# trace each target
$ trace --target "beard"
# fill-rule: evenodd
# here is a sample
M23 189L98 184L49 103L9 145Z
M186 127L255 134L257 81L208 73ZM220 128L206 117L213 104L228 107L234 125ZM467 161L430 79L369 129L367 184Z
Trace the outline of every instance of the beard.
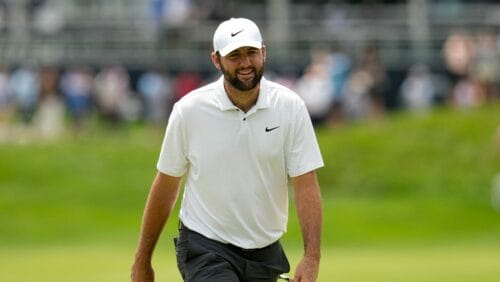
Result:
M241 91L248 91L255 88L259 83L263 75L264 69L263 65L260 69L253 67L247 68L252 70L255 75L254 76L251 80L247 81L243 81L237 78L236 73L239 71L237 70L236 69L235 74L230 73L229 71L224 68L222 64L221 65L221 70L223 74L226 81L235 88Z

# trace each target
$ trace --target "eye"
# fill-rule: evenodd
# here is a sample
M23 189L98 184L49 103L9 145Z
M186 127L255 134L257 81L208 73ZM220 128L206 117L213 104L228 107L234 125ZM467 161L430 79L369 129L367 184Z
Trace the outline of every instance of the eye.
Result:
M248 55L252 55L253 56L259 54L259 50L257 49L252 49L248 50Z
M228 59L233 60L237 59L239 56L239 54L237 53L230 53L227 57Z

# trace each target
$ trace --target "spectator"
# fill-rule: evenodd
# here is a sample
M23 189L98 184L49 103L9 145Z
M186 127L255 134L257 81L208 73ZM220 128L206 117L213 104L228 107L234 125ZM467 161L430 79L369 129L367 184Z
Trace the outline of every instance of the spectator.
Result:
M297 92L303 99L308 110L314 125L319 125L326 121L330 113L332 107L334 95L332 95L333 89L332 81L330 78L331 62L329 53L322 51L317 51L313 54L313 58L311 63L306 70L303 76L299 78L296 86Z
M168 41L170 45L179 45L180 41L184 39L181 30L191 17L192 11L192 5L191 0L151 0L150 5L150 9L156 31L160 34L160 42Z
M334 87L333 91L334 101L340 100L343 93L342 90L349 75L350 69L351 71L352 65L351 58L344 53L338 50L336 50L331 53L331 78L333 82L333 87Z
M342 106L344 111L347 118L352 120L363 119L367 117L367 113L370 105L369 96L369 91L373 84L373 79L369 73L363 70L355 70L349 77L344 89L344 93L342 97Z
M199 74L195 72L191 71L183 71L176 75L173 82L173 88L174 102L178 101L178 100L191 91L198 87L202 84L202 80Z
M164 24L168 27L177 27L185 23L190 18L191 14L192 5L191 0L164 0L163 13L163 20Z
M63 14L62 7L57 1L51 0L41 1L30 1L36 3L36 10L32 11L33 15L32 16L33 29L41 34L46 35L54 35L58 33L63 28L65 24L65 20Z
M147 120L161 125L166 121L170 111L170 107L172 98L171 81L164 71L156 68L143 73L139 78L137 88L144 102L144 114Z
M343 122L344 118L343 105L342 105L344 90L345 85L348 79L352 66L352 61L350 57L343 52L336 48L331 52L331 77L333 89L332 91L333 99L331 113L329 118L329 122L333 125L335 125Z
M485 103L485 94L477 81L471 76L467 76L467 77L460 79L455 85L452 90L451 101L452 105L456 106L456 107L465 109L477 107Z
M91 107L93 84L93 78L91 70L87 67L83 66L74 66L67 70L63 75L60 82L60 88L66 101L66 104L71 116L73 124L73 128L76 134L79 134L83 128Z
M494 34L485 30L478 33L473 56L471 59L470 72L477 82L481 92L483 92L487 100L491 100L498 98L497 87L499 73L500 69L498 51L495 42Z
M42 139L49 140L55 140L63 133L64 127L64 105L60 98L58 91L58 83L59 75L57 69L50 67L46 67L41 72L41 85L40 100L37 111L34 118L35 128L38 134Z
M151 18L154 29L156 32L160 32L162 30L163 26L163 17L165 2L164 0L150 0L149 8L148 12L149 12L150 19Z
M403 105L405 108L415 112L424 112L429 110L433 105L435 91L432 79L427 67L425 65L417 64L410 69L400 88L400 94L402 99Z
M27 66L22 66L17 69L12 73L9 84L11 93L12 93L17 110L20 114L23 122L27 124L31 122L33 115L35 111L39 96L39 80L38 71L35 67Z
M449 35L444 44L442 50L442 54L451 85L452 89L458 82L465 78L468 74L470 62L473 55L474 49L474 43L471 37L467 34L463 32L459 31L453 33Z
M95 86L97 103L99 112L105 121L112 125L119 125L122 121L134 119L139 115L140 103L133 99L132 95L132 91L130 87L130 77L128 71L122 66L118 64L106 66L99 72L95 78Z
M353 118L378 118L382 116L385 111L385 100L389 84L387 73L378 56L378 51L375 46L367 46L362 51L357 64L347 81L344 90L342 102L348 117Z

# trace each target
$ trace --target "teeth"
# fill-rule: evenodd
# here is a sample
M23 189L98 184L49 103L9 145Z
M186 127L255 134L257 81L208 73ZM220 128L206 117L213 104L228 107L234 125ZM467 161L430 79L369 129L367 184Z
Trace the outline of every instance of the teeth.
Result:
M251 70L249 71L245 71L247 72L240 71L239 74L246 75L250 74L254 71Z

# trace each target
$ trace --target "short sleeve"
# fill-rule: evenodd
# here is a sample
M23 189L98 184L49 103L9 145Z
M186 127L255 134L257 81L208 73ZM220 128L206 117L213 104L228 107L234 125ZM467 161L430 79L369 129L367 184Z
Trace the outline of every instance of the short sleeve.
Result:
M187 152L187 147L185 127L183 124L183 120L180 109L176 104L174 107L169 118L159 158L157 165L157 169L161 172L168 175L178 177L182 176L187 170L188 165Z
M291 131L286 161L287 165L287 172L290 177L296 177L324 166L324 164L313 126L308 112L303 102L298 104L296 113L293 119L293 123L291 127Z

